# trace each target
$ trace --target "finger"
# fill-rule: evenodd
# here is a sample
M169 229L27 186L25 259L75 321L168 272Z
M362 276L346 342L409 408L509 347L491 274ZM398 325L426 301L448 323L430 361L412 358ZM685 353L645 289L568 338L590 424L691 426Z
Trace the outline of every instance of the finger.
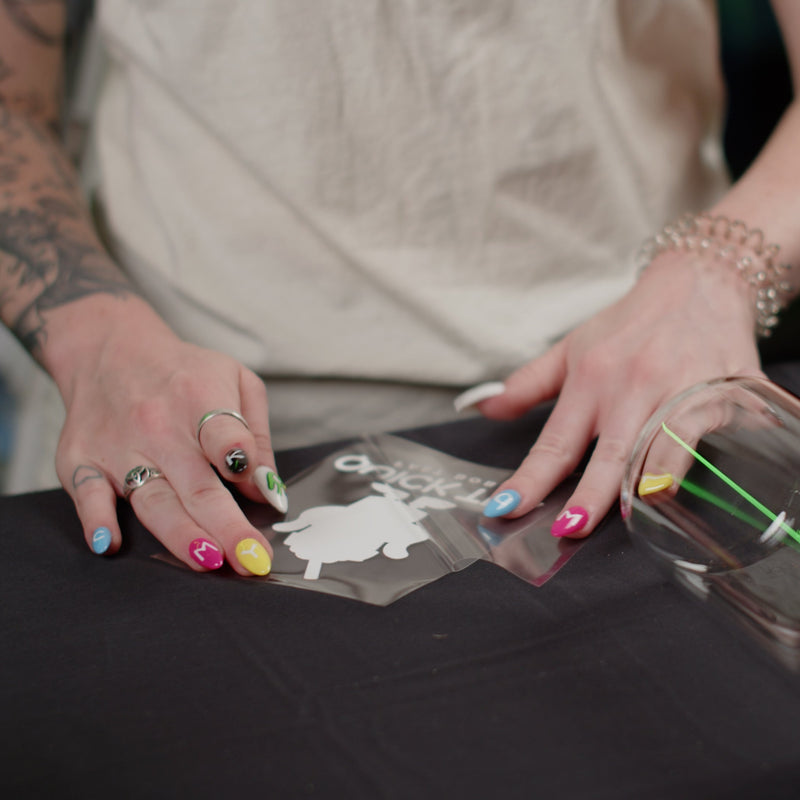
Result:
M165 479L156 479L132 491L129 497L129 501L141 523L175 556L196 571L216 570L223 565L225 552L223 547L214 536L199 526L185 511L173 489Z
M253 464L257 451L256 442L247 424L242 421L247 419L244 415L241 420L233 415L239 411L232 406L230 412L210 412L213 416L207 415L202 418L197 435L198 441L209 462L213 464L225 480L236 483L245 483L252 479Z
M556 397L563 386L566 376L565 344L563 339L541 357L529 362L509 376L504 383L504 391L500 394L478 403L478 407L481 413L488 418L501 420L517 418L538 404Z
M149 521L148 528L169 547L175 533L157 514L153 514L151 505L143 502L153 494L142 494L143 489L155 487L158 492L156 499L159 504L167 504L167 498L161 498L166 484L177 497L183 516L169 505L165 508L172 513L172 525L179 524L184 544L187 534L183 531L190 531L193 539L203 535L221 546L227 560L238 573L244 575L267 575L271 569L272 549L268 541L247 519L232 495L223 485L210 466L192 452L166 454L162 469L168 481L152 481L134 492L131 497L137 502L134 507L143 523L145 515Z
M739 391L733 383L708 387L702 391L689 396L664 411L662 423L653 429L636 490L641 498L652 503L674 496L681 486L693 491L694 483L686 478L687 474L700 458L696 450L705 438L713 434L727 435L728 429L753 431L773 427L776 423L774 415L768 405L753 395Z
M82 525L85 540L93 553L100 555L110 555L118 551L122 542L122 538L116 515L116 495L110 482L101 470L87 463L82 463L75 467L67 480L61 478L62 484L71 496Z
M575 470L592 439L594 426L594 412L591 406L576 392L565 389L529 453L514 474L500 485L485 507L484 514L488 516L498 516L519 517L531 510L561 482Z
M581 538L589 535L606 515L619 496L620 488L625 468L642 424L648 413L649 405L642 405L642 398L632 397L629 403L622 402L617 406L613 417L604 428L599 437L591 457L575 490L558 515L550 531L556 537Z
M698 392L696 388L686 397L665 409L661 429L655 431L647 453L647 460L643 471L646 475L663 463L665 472L669 470L678 483L696 459L693 452L704 437L718 431L723 431L732 424L737 428L752 431L773 427L776 423L774 412L768 403L733 383L710 384Z
M263 382L258 376L249 371L244 371L240 380L240 388L242 408L250 424L256 447L256 467L253 473L251 482L241 487L246 496L254 500L266 500L281 513L288 511L288 499L284 482L280 478L275 467L275 462L268 420L268 405L267 392Z
M656 502L674 495L694 462L693 451L699 442L707 433L727 424L730 409L720 402L692 403L686 406L677 417L665 419L655 428L636 489L639 496L651 502Z

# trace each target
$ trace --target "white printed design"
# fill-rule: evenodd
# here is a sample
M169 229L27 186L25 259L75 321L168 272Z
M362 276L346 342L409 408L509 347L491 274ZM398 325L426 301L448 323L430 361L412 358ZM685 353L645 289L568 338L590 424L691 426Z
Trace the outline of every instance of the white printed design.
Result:
M272 529L281 533L290 532L284 542L297 557L307 561L304 579L318 580L322 565L344 561L363 562L381 553L389 559L403 559L408 557L408 549L411 545L428 540L430 535L418 522L428 515L424 508L448 509L456 507L454 503L434 497L420 497L407 505L404 501L410 493L397 490L383 483L372 483L372 488L382 496L369 495L346 506L338 505L317 506L304 510L295 520L273 524Z
M248 549L240 548L238 555L243 556L249 556L253 559L258 559L260 555L257 543L253 542Z
M561 521L566 520L563 526L565 530L570 530L574 528L579 524L585 521L586 517L586 513L573 513L569 510L565 510L558 516L556 521Z
M192 551L193 558L204 564L206 560L205 554L207 550L211 552L211 556L212 560L216 561L220 554L219 549L207 541L202 540L199 544L196 545Z
M504 491L494 497L493 503L496 510L501 513L519 503L519 496L517 493L513 493L509 491Z

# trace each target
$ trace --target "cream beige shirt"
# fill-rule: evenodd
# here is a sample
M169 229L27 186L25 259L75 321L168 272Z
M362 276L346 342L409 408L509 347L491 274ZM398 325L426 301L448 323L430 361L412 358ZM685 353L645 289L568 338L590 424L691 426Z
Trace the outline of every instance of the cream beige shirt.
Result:
M459 386L501 376L544 350L571 328L623 294L635 280L631 255L645 237L681 211L707 207L726 185L719 140L722 93L713 2L695 0L141 0L105 0L97 6L113 62L102 97L97 135L102 173L101 193L119 257L177 331L197 342L232 353L265 376L352 376Z
M111 58L95 128L101 194L117 256L175 328L193 341L233 354L267 377L273 440L277 449L366 432L395 429L451 418L454 387L504 375L541 352L573 326L622 295L635 281L631 255L646 236L682 211L706 208L727 184L719 144L722 95L713 0L104 0L96 5ZM51 381L35 370L24 402L9 491L24 491L58 484L52 462L64 411Z

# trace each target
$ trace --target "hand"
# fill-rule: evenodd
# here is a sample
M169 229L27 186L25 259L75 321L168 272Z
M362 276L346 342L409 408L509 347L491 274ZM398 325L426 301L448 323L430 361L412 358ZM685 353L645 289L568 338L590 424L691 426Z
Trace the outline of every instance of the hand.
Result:
M528 363L505 380L505 392L477 405L486 417L498 419L516 418L540 402L559 396L554 409L532 449L517 471L499 487L494 496L512 490L520 496L516 506L506 506L504 516L517 517L531 510L577 467L595 437L596 447L575 490L553 527L553 534L582 538L595 528L618 497L625 465L641 428L653 412L669 398L698 382L722 376L742 374L761 375L754 333L753 302L746 282L726 265L699 262L690 254L669 252L656 258L627 296L578 327L543 356Z
M182 342L140 300L127 300L125 325L109 326L100 345L83 354L72 374L58 380L68 413L57 452L56 464L59 478L74 501L88 545L96 552L116 552L122 541L115 508L117 497L124 496L124 478L131 468L141 465L162 471L163 479L151 479L128 496L138 519L178 558L195 570L216 569L226 560L240 575L265 574L270 571L272 551L267 539L249 523L220 476L253 501L267 498L282 511L286 510L285 488L276 475L268 425L267 395L261 379L229 357ZM249 426L227 414L215 415L204 424L198 438L198 422L209 410L230 409L241 414Z

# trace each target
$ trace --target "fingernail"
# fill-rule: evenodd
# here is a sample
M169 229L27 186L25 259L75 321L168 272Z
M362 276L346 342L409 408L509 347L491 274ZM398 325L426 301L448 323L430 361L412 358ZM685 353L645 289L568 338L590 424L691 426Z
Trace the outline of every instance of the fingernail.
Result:
M190 543L189 552L192 559L201 566L207 569L213 570L221 567L224 562L224 558L221 550L212 542L204 538L197 538Z
M561 512L554 522L551 528L551 535L559 537L578 532L583 528L588 520L588 512L583 508L579 506L574 506Z
M646 496L660 492L670 488L674 484L674 479L672 475L668 473L658 474L644 473L638 485L638 492L640 496Z
M473 387L467 390L455 398L453 402L454 407L457 412L461 412L473 406L482 401L499 395L505 392L505 384L501 382L487 382Z
M93 533L91 543L91 547L94 553L100 555L104 554L109 549L112 538L111 532L106 526L100 526Z
M253 574L261 576L267 575L271 569L271 559L265 548L256 540L251 538L247 538L239 542L236 546L235 552L240 564Z
M264 466L260 466L255 470L254 477L257 486L269 503L281 513L286 513L288 510L288 498L286 492L286 487L284 483L274 471Z
M514 510L519 504L521 500L520 494L514 490L504 490L489 499L483 510L483 515L492 518L502 516Z
M227 469L234 474L238 474L243 472L247 469L248 463L248 458L246 452L238 447L230 450L226 453L224 458Z

